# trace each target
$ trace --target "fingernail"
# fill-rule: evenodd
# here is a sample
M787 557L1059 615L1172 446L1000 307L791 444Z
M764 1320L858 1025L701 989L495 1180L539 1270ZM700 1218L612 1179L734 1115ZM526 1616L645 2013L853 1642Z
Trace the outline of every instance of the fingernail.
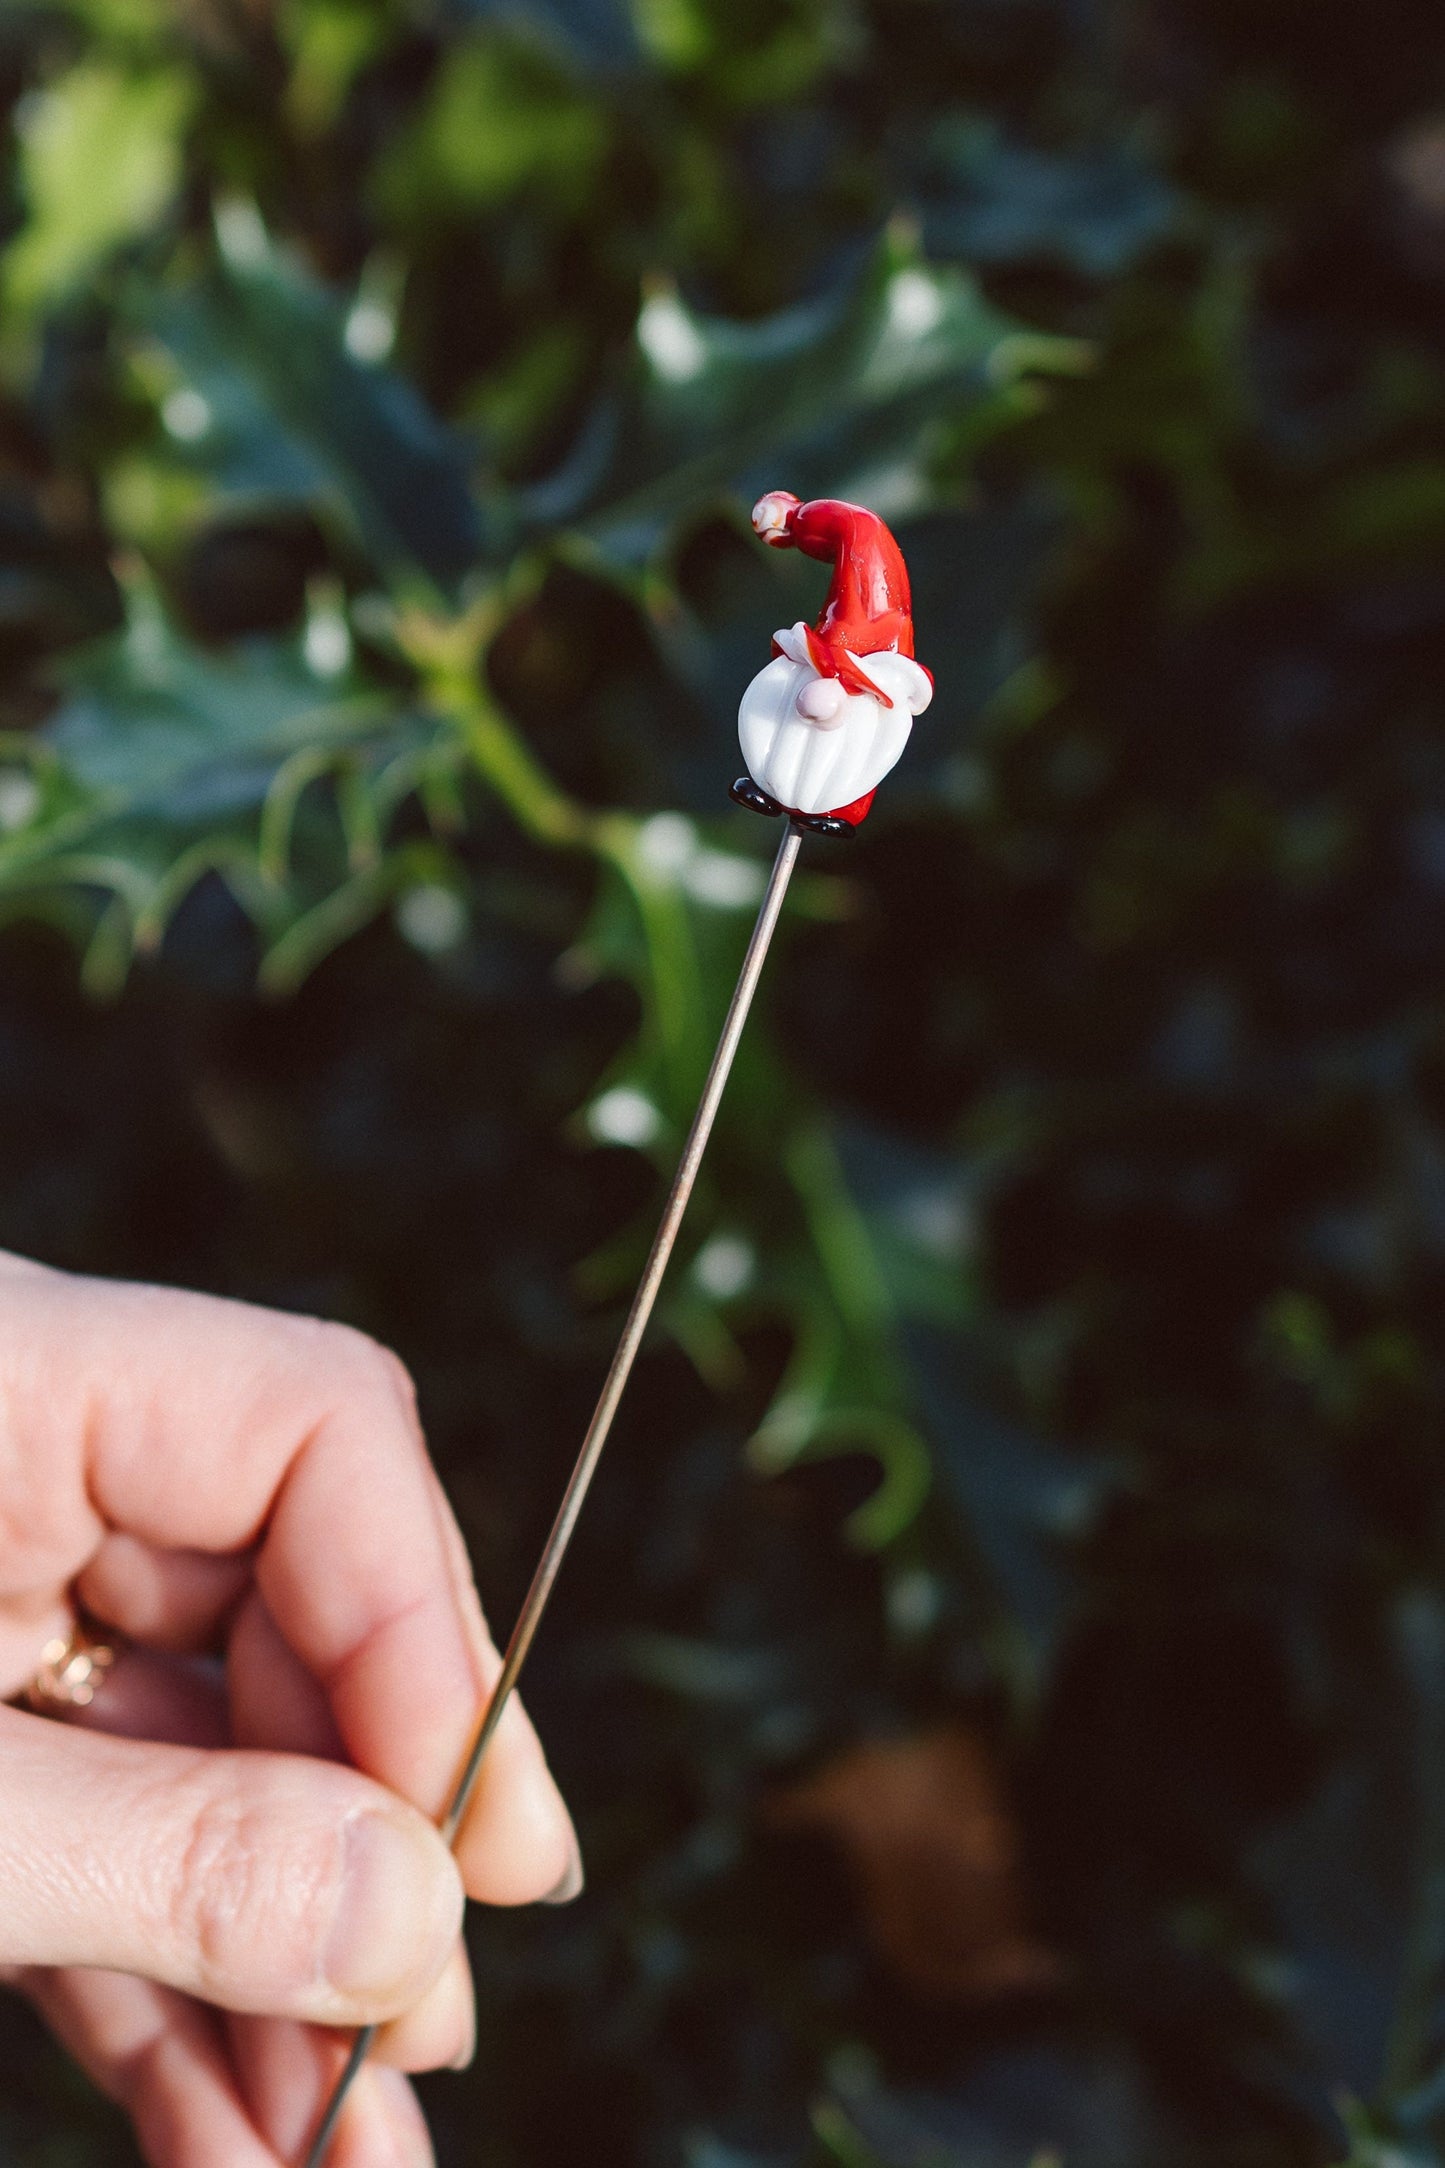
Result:
M414 1827L381 1813L366 1813L350 1824L346 1836L346 1862L341 1893L324 1963L327 1977L340 1994L359 1999L388 1996L420 1977L426 1955L439 1945L443 1909L453 1897L439 1840L423 1826ZM454 1933L460 1917L459 1903L450 1925Z
M459 1945L453 1960L443 1978L448 1982L450 1994L460 2006L458 2013L463 2033L463 2044L448 2067L455 2071L466 2070L474 2060L477 2042L477 2019L475 1994L470 1970L463 1947Z
M575 1900L581 1893L585 1885L585 1873L579 1847L574 1835L569 1863L563 1875L552 1889L540 1901L550 1905L562 1905Z
M477 2043L475 2011L473 2012L467 2040L464 2046L448 2067L454 2071L461 2072L469 2068L475 2059Z

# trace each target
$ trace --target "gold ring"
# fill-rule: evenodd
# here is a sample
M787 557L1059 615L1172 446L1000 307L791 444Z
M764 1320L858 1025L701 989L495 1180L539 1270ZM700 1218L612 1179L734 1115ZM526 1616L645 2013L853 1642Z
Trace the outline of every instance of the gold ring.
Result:
M24 1707L39 1715L60 1716L71 1710L88 1708L94 1701L116 1661L117 1649L113 1644L91 1635L79 1620L67 1636L54 1638L44 1646L36 1673L16 1698Z

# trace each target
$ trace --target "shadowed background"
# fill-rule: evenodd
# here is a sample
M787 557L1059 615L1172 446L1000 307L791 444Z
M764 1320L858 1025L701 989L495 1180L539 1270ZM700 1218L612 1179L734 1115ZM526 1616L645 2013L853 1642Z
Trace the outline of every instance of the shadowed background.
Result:
M727 806L737 696L777 625L816 611L827 574L753 543L745 510L763 486L864 497L894 523L913 567L918 645L940 693L854 846L811 844L660 1317L530 1675L530 1699L580 1823L590 1888L570 1910L472 1920L482 2019L476 2068L424 2084L443 2168L1161 2168L1426 2168L1445 2157L1445 1019L1445 41L1436 6L1252 0L7 0L0 8L0 1241L66 1267L174 1281L351 1319L401 1351L504 1633L581 1433L739 960L775 831ZM129 2141L17 2006L0 2016L0 2160L34 2168L123 2162Z

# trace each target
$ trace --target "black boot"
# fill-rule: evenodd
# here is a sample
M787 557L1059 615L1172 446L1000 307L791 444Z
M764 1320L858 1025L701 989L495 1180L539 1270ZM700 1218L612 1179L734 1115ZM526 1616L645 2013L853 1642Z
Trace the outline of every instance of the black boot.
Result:
M794 815L793 819L798 826L813 834L831 837L852 837L857 833L854 824L833 815Z
M771 817L779 816L784 810L780 804L753 781L750 775L745 774L737 779L730 787L730 795L735 802L759 814Z

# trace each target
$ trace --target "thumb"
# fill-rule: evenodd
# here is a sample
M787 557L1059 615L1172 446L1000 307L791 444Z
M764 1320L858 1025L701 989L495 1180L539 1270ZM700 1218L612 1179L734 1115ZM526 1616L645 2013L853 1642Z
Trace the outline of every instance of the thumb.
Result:
M0 1708L0 1965L94 1966L144 1975L224 2007L342 2025L384 2020L411 2006L439 1975L459 1932L464 1896L455 1863L434 1829L415 1809L355 1770L301 1756L254 1752L204 1752L121 1739Z

